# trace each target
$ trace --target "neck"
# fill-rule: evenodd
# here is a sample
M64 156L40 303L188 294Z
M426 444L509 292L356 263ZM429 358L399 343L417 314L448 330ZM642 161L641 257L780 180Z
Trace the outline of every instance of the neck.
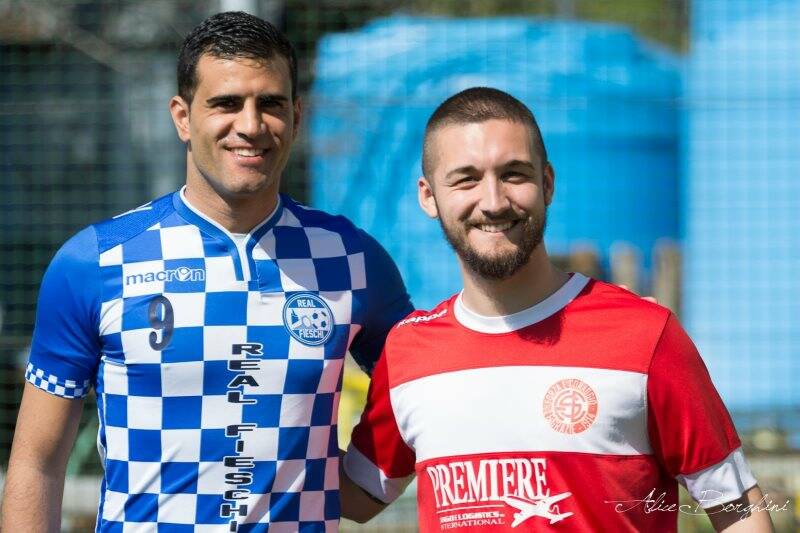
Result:
M190 175L187 179L187 184L185 192L186 198L195 208L230 232L235 233L248 233L274 210L278 202L278 184L256 192L250 192L237 196L224 195L216 190L201 176L194 177Z
M464 285L462 300L469 309L478 314L486 316L501 316L508 315L521 311L539 303L558 290L569 278L568 274L556 268L549 260L543 242L533 252L528 262L509 278L500 280L483 278L461 263L461 268Z

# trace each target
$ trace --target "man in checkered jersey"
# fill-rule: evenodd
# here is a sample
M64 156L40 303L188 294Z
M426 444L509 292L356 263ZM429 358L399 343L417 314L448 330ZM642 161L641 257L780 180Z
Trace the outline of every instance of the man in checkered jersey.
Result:
M344 218L309 209L278 193L280 179L299 126L302 108L296 95L297 65L292 44L270 24L245 13L224 13L208 18L185 39L178 63L178 94L169 105L180 139L187 144L187 177L184 189L87 228L69 240L56 255L43 279L24 395L7 479L3 517L5 531L58 531L65 465L76 433L83 397L95 387L100 424L98 445L104 468L96 531L106 532L336 531L339 513L336 418L345 352L349 349L362 367L371 370L390 326L411 311L409 298L394 264L379 244Z
M373 374L367 405L343 462L342 514L363 522L396 498L416 472L421 531L676 531L678 512L706 511L716 529L730 531L770 531L769 514L756 511L762 495L744 458L736 431L693 344L670 311L617 287L556 269L549 260L543 241L546 210L553 197L555 180L537 124L529 109L513 97L497 89L471 88L450 98L435 111L426 128L419 196L423 211L438 220L458 256L465 289L429 312L416 312L392 329ZM698 505L677 506L677 482L684 484Z

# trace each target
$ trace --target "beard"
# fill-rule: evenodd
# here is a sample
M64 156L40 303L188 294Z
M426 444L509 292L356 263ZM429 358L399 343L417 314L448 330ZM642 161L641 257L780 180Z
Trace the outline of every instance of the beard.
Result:
M540 213L534 214L527 218L517 222L521 227L522 240L514 249L506 252L487 254L483 254L469 245L465 231L461 228L455 228L455 224L448 226L440 216L439 221L448 242L466 266L475 273L484 278L495 280L501 280L509 278L527 263L534 249L542 243L546 224L546 209Z

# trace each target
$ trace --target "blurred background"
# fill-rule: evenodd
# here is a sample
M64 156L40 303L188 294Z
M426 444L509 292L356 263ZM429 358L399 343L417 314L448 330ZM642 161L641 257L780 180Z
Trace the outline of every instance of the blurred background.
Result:
M305 203L347 216L381 241L398 263L417 307L429 307L459 289L456 263L435 222L423 217L414 199L423 127L430 113L446 97L469 86L488 85L508 91L527 103L538 117L557 177L557 195L548 217L547 246L562 265L651 294L678 313L699 348L743 438L749 460L763 489L782 511L772 514L779 531L797 531L800 523L800 281L800 101L800 2L787 0L199 0L0 0L0 473L7 464L41 276L55 249L80 228L178 188L184 179L184 154L166 109L175 87L176 52L185 34L210 13L243 9L279 25L296 45L300 59L300 89L309 114L284 177L284 189ZM90 399L69 466L64 508L64 531L91 531L102 469L95 448L96 414ZM367 527L343 523L343 531L414 531L414 488ZM360 411L368 379L348 366L339 416L342 447ZM681 515L681 531L709 531L707 520Z

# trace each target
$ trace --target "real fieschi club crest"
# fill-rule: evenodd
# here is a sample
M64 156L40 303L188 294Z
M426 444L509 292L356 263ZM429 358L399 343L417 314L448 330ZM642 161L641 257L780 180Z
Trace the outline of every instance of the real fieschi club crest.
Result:
M597 396L591 387L581 380L574 378L560 380L549 387L545 394L543 404L543 414L553 429L559 432L567 434L575 434L583 432L591 426L597 417L598 405Z
M307 293L299 293L288 298L283 309L283 319L285 327L292 337L303 344L310 346L317 346L325 344L331 337L334 327L333 313L325 301L315 294Z

